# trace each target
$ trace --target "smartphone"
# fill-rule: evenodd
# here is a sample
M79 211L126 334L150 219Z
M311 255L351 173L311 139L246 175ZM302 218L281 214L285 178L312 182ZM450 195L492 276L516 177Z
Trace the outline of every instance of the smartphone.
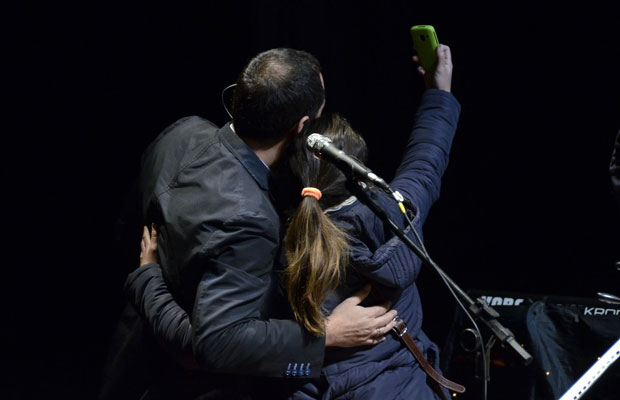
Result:
M413 44L419 58L420 65L428 72L435 69L437 62L436 50L439 44L434 27L430 25L415 25L410 28L410 32L413 42Z

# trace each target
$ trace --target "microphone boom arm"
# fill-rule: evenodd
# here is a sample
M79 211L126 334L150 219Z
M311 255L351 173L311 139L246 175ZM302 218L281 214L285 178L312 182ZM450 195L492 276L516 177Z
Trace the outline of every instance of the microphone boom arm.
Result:
M488 327L493 334L503 345L511 348L521 359L524 365L529 365L534 358L515 340L513 333L502 325L497 319L501 315L482 299L473 300L431 259L429 255L414 243L404 232L370 197L367 192L370 191L370 187L363 182L357 181L349 177L347 184L348 189L364 204L368 206L422 261L423 265L430 268L444 280L468 306L467 311L479 321Z

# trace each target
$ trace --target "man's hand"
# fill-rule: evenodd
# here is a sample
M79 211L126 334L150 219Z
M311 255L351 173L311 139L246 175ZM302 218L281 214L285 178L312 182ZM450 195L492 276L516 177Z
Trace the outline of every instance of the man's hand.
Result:
M368 284L352 296L340 303L326 319L326 347L332 346L337 347L352 347L366 345L373 345L381 342L386 339L384 335L390 331L395 324L394 319L397 314L397 310L389 310L390 305L389 301L380 305L371 307L363 307L358 305L370 294L371 286Z
M436 48L437 58L437 65L434 71L425 71L422 66L418 66L418 72L424 77L426 89L432 88L443 90L449 92L451 91L451 84L453 67L450 48L446 45L441 44ZM419 60L418 56L413 56L413 61L419 64Z
M151 226L151 234L146 226L144 226L141 242L140 266L150 263L158 263L157 248L157 231L154 223Z

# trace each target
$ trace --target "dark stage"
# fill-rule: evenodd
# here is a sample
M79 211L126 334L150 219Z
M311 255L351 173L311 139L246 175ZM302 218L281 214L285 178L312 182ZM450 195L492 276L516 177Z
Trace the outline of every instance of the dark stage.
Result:
M367 165L387 181L394 174L424 85L415 70L409 27L416 24L434 24L441 42L450 46L454 62L453 91L463 108L440 198L432 210L424 232L429 254L461 288L590 299L600 291L620 295L620 273L613 264L620 259L620 197L614 196L608 171L614 140L620 128L620 26L612 6L558 7L514 3L481 7L399 1L278 1L264 2L203 2L201 7L157 3L125 4L25 5L2 12L5 128L2 136L5 219L3 303L1 397L5 399L55 398L93 399L105 351L123 303L122 285L129 270L137 266L139 237L127 238L127 224L132 224L131 191L143 149L166 126L184 115L200 115L220 125L228 120L220 98L221 90L233 82L246 61L260 51L275 47L292 47L312 52L322 63L327 95L326 111L342 113L365 138L371 151ZM426 333L441 346L448 340L457 304L432 272L425 271L418 282L423 298ZM511 386L490 381L491 398L513 399Z

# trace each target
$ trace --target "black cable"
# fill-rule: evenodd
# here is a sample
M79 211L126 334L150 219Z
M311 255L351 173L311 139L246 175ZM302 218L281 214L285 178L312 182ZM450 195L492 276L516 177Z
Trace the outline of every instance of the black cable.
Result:
M427 259L428 262L432 263L439 276L442 280L458 304L462 309L473 325L478 335L477 338L479 342L483 364L483 399L487 400L487 383L489 374L487 360L485 352L485 345L482 336L482 334L475 320L470 314L467 309L454 291L451 284L443 272L431 258L419 234L415 228L413 223L406 212L403 213L408 224L413 231L414 235Z
M433 268L443 281L474 326L481 341L481 350L483 358L484 392L484 400L487 398L487 382L489 374L489 367L486 362L486 354L480 330L470 312L474 314L491 329L492 333L503 343L507 344L524 359L526 366L533 359L516 341L513 334L496 320L500 315L483 300L478 299L477 302L470 298L456 283L452 281L430 257L426 249L422 250L395 222L391 220L387 213L372 200L368 193L372 188L362 181L356 181L354 177L349 176L346 185L351 193L358 194L357 198L368 207L381 219L386 223L389 227L424 263ZM419 235L408 218L406 209L403 202L409 205L411 210L414 206L399 193L390 189L384 191L397 201L400 209L405 215L418 241L424 247ZM469 303L469 309L461 303L461 299ZM486 318L492 318L488 322Z

